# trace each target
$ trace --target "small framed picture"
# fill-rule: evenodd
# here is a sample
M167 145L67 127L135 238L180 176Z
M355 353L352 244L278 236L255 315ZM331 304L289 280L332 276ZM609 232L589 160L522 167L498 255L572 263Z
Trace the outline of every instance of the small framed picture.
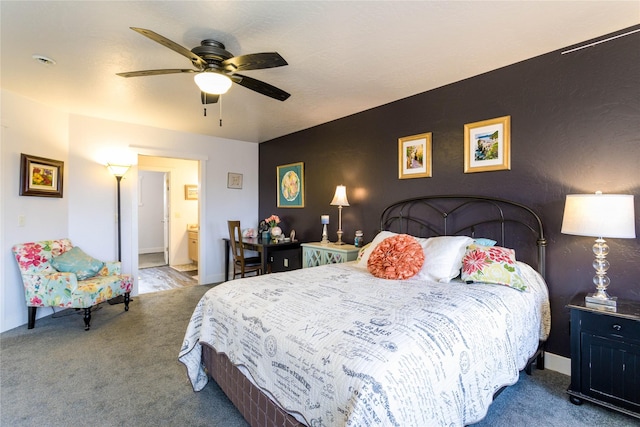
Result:
M22 196L31 196L63 198L63 174L64 162L40 157L33 156L21 153L20 184L20 190L19 194Z
M430 177L432 176L432 133L421 134L404 137L398 139L399 179Z
M198 186L196 185L185 185L185 199L188 200L198 200Z
M511 166L510 161L510 116L506 116L497 118L468 124L464 125L464 173L469 173L504 170L510 170Z
M304 208L304 164L299 162L280 166L277 166L277 207L288 208Z
M243 175L240 173L236 173L230 172L229 171L228 176L227 188L234 189L242 189L243 181Z

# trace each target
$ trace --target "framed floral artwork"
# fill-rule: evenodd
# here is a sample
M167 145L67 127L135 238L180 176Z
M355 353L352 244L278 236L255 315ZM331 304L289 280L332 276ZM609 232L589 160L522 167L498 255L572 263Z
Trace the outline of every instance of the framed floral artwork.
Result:
M432 176L432 133L421 134L404 137L398 139L399 179L430 177Z
M510 116L506 116L497 118L468 124L464 125L464 173L468 173L503 170L510 170L511 166L510 161Z
M277 207L282 208L304 208L304 166L303 162L299 162L285 165L277 166Z
M63 174L64 162L25 154L21 152L20 185L20 190L19 194L22 196L31 196L63 198Z

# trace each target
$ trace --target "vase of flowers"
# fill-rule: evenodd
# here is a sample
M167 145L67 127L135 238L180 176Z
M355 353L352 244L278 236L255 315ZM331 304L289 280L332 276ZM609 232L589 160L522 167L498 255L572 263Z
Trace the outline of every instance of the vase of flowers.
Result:
M265 223L268 227L268 230L270 234L271 239L276 240L282 235L282 229L277 225L281 222L279 217L276 215L272 215L265 219Z

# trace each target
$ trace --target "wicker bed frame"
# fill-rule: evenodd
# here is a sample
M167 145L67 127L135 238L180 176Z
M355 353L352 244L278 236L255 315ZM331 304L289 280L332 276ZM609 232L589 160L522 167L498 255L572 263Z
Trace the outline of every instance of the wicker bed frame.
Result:
M497 241L499 245L515 249L519 259L537 268L541 275L545 277L546 240L541 219L531 208L518 203L502 199L480 196L443 195L445 196L429 196L404 200L391 205L384 210L380 218L380 229L409 234L420 237L455 235L489 238ZM252 427L276 426L281 427L300 427L304 425L279 407L233 365L225 354L219 353L212 347L202 343L203 351L202 358L208 372ZM542 341L537 351L524 368L529 375L535 362L537 369L544 369L544 345ZM533 236L536 245L530 244ZM495 393L495 398L504 388Z

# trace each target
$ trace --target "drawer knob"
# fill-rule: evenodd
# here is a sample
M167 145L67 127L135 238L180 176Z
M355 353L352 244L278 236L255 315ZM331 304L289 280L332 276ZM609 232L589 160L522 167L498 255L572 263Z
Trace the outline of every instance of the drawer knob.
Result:
M617 331L621 331L622 327L622 326L618 324L615 324L611 327L613 327L613 329Z

